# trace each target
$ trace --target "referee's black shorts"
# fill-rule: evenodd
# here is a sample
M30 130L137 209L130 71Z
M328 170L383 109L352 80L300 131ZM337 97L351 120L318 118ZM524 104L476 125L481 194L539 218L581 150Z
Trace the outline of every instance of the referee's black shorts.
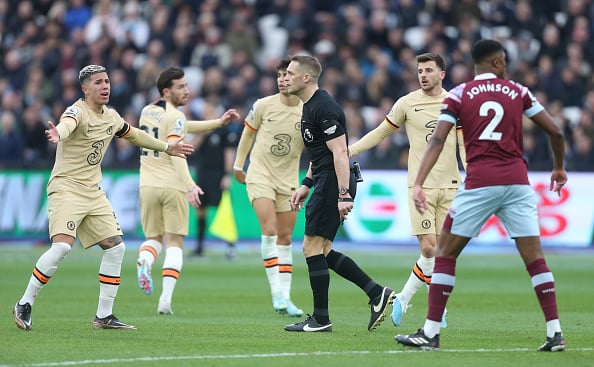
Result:
M305 234L309 236L320 236L333 242L341 222L337 202L338 196L338 185L335 170L325 170L313 176L314 184L314 190L307 202L305 216L306 220L305 225ZM351 197L355 197L357 183L351 171L349 189Z

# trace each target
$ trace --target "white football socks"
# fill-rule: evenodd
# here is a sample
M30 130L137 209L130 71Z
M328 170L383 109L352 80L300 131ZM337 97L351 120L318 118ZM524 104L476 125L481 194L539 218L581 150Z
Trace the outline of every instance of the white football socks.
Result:
M399 293L398 298L403 305L408 305L413 296L414 296L421 286L426 284L425 280L420 279L415 273L414 269L410 275L401 292ZM435 259L434 257L428 258L421 255L414 266L419 268L418 269L422 271L422 275L428 277L432 276Z
M290 300L293 264L292 253L292 244L286 245L277 245L278 258L279 266L279 282L282 294L282 297L286 300Z
M171 302L173 293L183 265L183 249L176 247L167 247L163 264L163 270L162 274L163 278L162 285L162 292L160 298L160 302L170 304Z
M96 317L103 318L112 314L113 304L119 288L121 271L121 267L125 251L125 243L121 241L121 243L109 249L103 251L103 255L99 271L100 290L98 307Z
M277 245L276 243L278 238L276 235L272 236L261 235L261 254L264 264L266 273L269 283L273 300L277 300L282 299L283 293L281 289L279 273L279 255Z
M45 253L41 255L36 264L24 294L18 304L23 304L28 303L32 306L34 303L36 297L40 291L56 272L58 265L70 251L72 247L68 244L61 242L53 243Z

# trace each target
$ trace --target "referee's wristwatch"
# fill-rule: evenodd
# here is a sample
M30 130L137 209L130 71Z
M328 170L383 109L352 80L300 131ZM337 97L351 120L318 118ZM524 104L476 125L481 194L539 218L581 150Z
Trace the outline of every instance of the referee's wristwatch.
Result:
M346 187L340 187L339 190L339 195L345 195L349 194L349 189Z

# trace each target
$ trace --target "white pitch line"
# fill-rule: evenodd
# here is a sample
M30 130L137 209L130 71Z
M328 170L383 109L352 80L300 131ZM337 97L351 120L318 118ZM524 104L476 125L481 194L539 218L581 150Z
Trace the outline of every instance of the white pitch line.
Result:
M125 358L119 359L104 359L56 362L49 362L26 364L2 364L0 367L48 367L77 366L91 364L115 364L137 362L171 361L182 360L205 360L228 359L242 359L265 358L290 357L317 356L339 355L388 354L419 353L423 353L422 351L413 349L406 349L404 350L378 351L353 351L331 352L310 352L288 353L258 354L213 355L174 356L152 357ZM496 353L519 352L536 352L537 349L521 348L502 349L484 349L452 350L444 349L435 352L438 353ZM593 351L594 348L572 348L568 351Z

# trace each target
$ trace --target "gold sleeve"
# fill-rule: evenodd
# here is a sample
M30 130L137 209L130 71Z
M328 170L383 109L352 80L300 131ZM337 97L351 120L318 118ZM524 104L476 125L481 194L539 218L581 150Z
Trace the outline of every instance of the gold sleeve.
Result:
M388 120L385 120L373 130L364 135L360 140L349 146L349 158L354 156L370 149L376 146L385 138L394 132L397 128L396 126L391 124Z
M139 129L129 125L128 132L122 136L124 138L133 144L144 148L156 151L164 152L168 149L168 144L160 140L154 138L150 136L150 135Z
M171 161L175 171L179 174L178 175L184 184L188 191L192 189L196 184L193 179L190 173L186 159L175 156L171 156Z
M244 128L238 145L235 160L233 164L233 169L243 170L244 165L248 154L252 147L255 135L255 131L248 128Z
M221 119L214 119L212 120L188 120L186 123L188 133L198 133L210 131L221 127L222 123Z
M62 141L68 138L72 133L78 125L77 121L75 119L68 117L69 118L64 118L60 120L56 127L59 136L59 140Z

